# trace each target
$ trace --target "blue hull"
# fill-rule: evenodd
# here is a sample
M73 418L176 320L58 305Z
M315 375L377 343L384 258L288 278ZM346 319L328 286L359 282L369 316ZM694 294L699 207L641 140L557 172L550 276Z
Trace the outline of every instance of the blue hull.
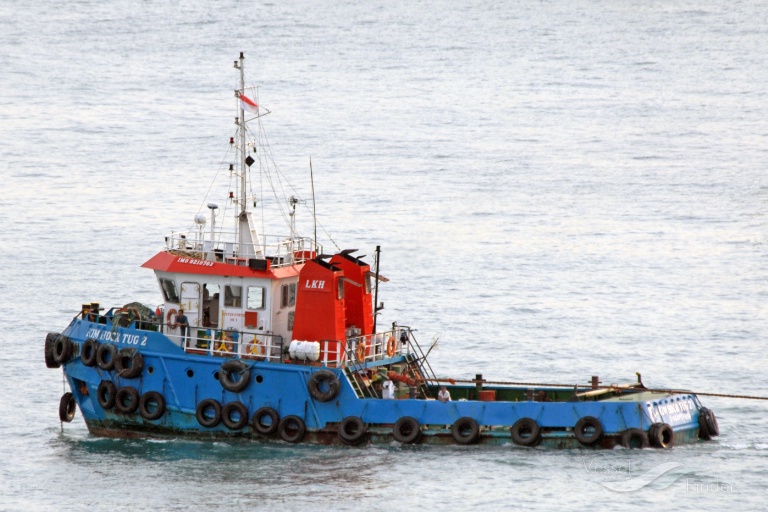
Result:
M656 446L663 448L696 442L707 433L700 430L700 403L693 393L654 392L642 389L628 389L591 398L545 401L476 400L388 399L362 397L347 368L324 367L316 363L272 362L187 353L160 332L91 322L77 317L60 336L70 340L66 353L59 357L73 396L92 434L111 437L187 436L203 438L238 438L331 444L401 443L518 445L563 448L599 448ZM83 350L87 338L101 346L113 344L116 350L130 348L141 354L140 374L127 379L125 369L103 369L109 364L84 364L93 354ZM532 395L529 388L501 386L483 388L502 396L563 396L563 389L537 388ZM410 355L406 354L378 361L377 367L409 362ZM228 361L237 361L245 382L221 367ZM471 394L475 387L452 386L453 395ZM316 379L321 371L326 378Z

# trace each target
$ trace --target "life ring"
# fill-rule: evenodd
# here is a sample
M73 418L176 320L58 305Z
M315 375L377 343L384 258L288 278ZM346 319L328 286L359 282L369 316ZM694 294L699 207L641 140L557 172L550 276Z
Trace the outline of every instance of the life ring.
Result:
M479 439L480 433L480 428L478 423L474 418L468 417L461 417L454 422L451 426L451 434L455 441L460 444L465 445L473 444Z
M59 335L53 344L52 353L54 361L60 365L65 364L70 359L73 347L71 339L67 336Z
M117 356L114 360L114 366L118 376L128 379L134 378L140 376L143 369L144 361L142 353L135 348L121 348Z
M146 420L157 420L164 415L166 407L166 401L162 394L156 391L150 391L141 395L139 402L139 414Z
M303 420L299 416L291 415L281 419L278 425L278 434L282 440L291 443L297 443L303 439L306 431L306 426Z
M241 392L248 386L250 379L250 369L247 364L237 359L227 361L222 364L219 373L219 380L223 388L229 391L237 393Z
M60 421L65 422L71 422L75 416L76 408L76 404L74 396L71 392L65 392L61 397L59 407L59 415Z
M360 340L357 345L356 350L356 357L359 362L363 362L365 360L367 348L367 342L364 340Z
M257 337L258 336L254 335L247 354L254 356L265 356L265 347Z
M45 343L44 351L45 361L47 368L59 368L60 364L56 362L53 356L53 348L57 339L61 335L58 333L49 332L46 336Z
M115 361L117 357L117 349L115 345L108 343L99 345L96 354L96 363L99 368L105 371L110 371L114 369Z
M125 386L118 389L116 393L115 406L118 412L125 414L131 414L135 413L139 405L139 395L137 390L131 386Z
M230 402L223 406L221 419L225 426L231 430L239 430L247 425L249 418L248 410L244 403L238 401Z
M361 418L357 416L348 416L339 424L338 435L342 442L349 445L358 445L364 438L367 432L367 429L365 424Z
M709 440L719 435L719 427L714 412L703 406L699 411L699 417L698 421L699 425L699 437L705 440Z
M271 435L277 430L279 421L279 416L276 410L270 407L262 407L254 413L251 423L252 427L260 434L265 435ZM263 421L268 418L267 422Z
M99 346L98 341L93 338L87 338L83 344L80 356L83 364L88 367L92 367L96 365L97 359L97 353Z
M411 444L417 442L421 435L421 432L418 421L413 417L409 416L405 416L398 419L393 428L393 438L398 442L404 444Z
M116 397L116 385L110 381L102 380L97 389L97 400L99 404L105 411L114 408Z
M573 431L576 438L583 446L590 446L596 443L602 437L604 430L602 424L598 418L591 416L584 416L577 421Z
M521 418L510 428L511 436L514 443L521 446L533 447L540 441L540 435L541 429L534 419L530 418Z
M386 352L388 357L393 357L396 351L396 341L394 337L390 336L387 341L387 343Z
M176 327L176 321L175 323L177 313L178 313L176 309L172 308L167 312L166 317L166 322L168 326L172 329ZM173 317L173 321L171 321L171 317Z
M675 434L671 426L665 423L654 423L649 430L649 439L651 446L664 449L670 449L674 446Z
M631 428L624 431L620 434L620 444L624 447L630 449L638 448L643 449L649 447L649 439L646 432L638 428Z
M328 370L322 370L313 373L308 382L308 390L312 398L320 402L327 402L333 400L338 395L340 388L340 383L335 373ZM327 391L322 389L327 387Z
M198 403L196 410L196 419L200 425L206 428L212 428L217 426L221 421L222 408L219 402L214 399L205 399Z

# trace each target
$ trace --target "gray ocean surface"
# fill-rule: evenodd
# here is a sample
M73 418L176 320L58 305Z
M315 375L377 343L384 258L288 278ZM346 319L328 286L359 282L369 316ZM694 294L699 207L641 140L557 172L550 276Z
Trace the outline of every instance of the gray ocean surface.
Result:
M64 389L61 371L46 369L42 354L46 331L61 331L86 301L118 306L136 300L154 307L161 299L153 274L139 266L163 247L163 235L190 225L233 136L234 60L244 51L248 83L259 84L259 101L273 112L265 121L276 161L304 198L311 198L308 160L312 159L319 223L338 245L370 255L381 244L384 310L378 323L413 325L423 346L440 337L430 361L438 376L546 383L633 382L637 371L649 387L679 387L701 392L768 396L768 9L765 1L368 2L42 2L2 0L0 12L0 326L4 335L0 359L0 510L622 510L768 510L768 401L702 396L702 402L717 413L722 435L713 442L667 450L558 451L504 447L401 447L345 448L175 440L110 440L90 436L80 415L61 428L56 407ZM653 469L678 464L678 472L653 480ZM312 232L306 209L298 218L305 235Z

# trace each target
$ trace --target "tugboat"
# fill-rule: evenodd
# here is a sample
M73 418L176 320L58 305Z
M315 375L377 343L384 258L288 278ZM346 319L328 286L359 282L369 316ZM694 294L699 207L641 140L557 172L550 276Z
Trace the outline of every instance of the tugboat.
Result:
M481 375L464 382L436 377L411 327L394 323L383 331L376 326L379 283L387 280L379 273L380 250L377 246L373 267L353 250L342 250L327 256L314 238L297 236L295 221L297 199L292 196L282 208L289 233L284 237L261 234L250 205L258 206L248 194L251 166L270 158L248 127L255 121L261 131L263 117L269 113L245 84L243 53L233 64L239 75L237 130L229 142L233 156L230 171L237 184L220 214L216 203L208 203L209 214L197 213L193 229L165 236L165 248L141 265L154 271L164 302L154 310L135 301L106 310L97 303L84 304L62 333L48 333L43 351L48 368L62 368L71 391L62 395L58 410L61 422L71 422L78 407L91 434L109 437L157 437L242 438L299 443L358 445L389 443L480 444L565 448L668 448L718 436L717 420L692 391L646 389L639 377L631 384L602 386L596 376L590 385L565 386L488 382Z

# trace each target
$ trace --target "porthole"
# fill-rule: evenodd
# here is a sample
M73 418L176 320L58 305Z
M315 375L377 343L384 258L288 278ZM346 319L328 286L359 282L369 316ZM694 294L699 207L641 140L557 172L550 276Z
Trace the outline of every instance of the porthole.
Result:
M191 368L186 370L186 375L190 378L192 378L194 376L194 372Z
M263 382L263 378L262 375L256 375L255 380L257 383L261 383Z
M219 372L217 371L213 373L213 377L217 380L219 380Z
M149 374L153 374L154 370L153 366L148 366L147 369L147 373Z

